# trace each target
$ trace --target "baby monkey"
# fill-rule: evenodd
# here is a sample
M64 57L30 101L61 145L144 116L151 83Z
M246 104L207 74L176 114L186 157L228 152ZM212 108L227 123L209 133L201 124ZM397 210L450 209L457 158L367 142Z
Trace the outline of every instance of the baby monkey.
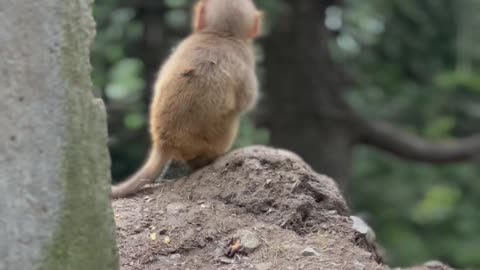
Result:
M112 187L112 198L127 196L139 191L144 185L155 182L169 162L173 160L187 163L193 170L207 165L230 149L236 137L241 115L254 107L257 97L257 80L255 70L255 60L252 41L260 34L262 15L251 0L199 0L195 5L193 17L193 33L180 43L173 54L166 61L160 71L154 86L154 94L150 109L150 133L152 140L152 147L147 160L140 170L123 183Z

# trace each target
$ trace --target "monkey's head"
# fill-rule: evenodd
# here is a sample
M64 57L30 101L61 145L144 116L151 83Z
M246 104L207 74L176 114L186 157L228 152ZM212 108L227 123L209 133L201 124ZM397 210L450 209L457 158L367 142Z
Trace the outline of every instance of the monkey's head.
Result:
M247 39L253 39L259 36L261 31L262 16L262 12L258 10L252 0L199 0L195 6L193 26L195 31L207 30L217 32L228 33L240 38Z

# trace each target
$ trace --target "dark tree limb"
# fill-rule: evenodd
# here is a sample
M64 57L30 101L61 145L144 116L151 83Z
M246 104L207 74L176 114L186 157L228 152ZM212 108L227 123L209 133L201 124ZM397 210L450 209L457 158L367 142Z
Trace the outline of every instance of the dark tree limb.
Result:
M443 143L433 143L395 127L387 123L379 122L372 122L364 121L361 126L361 135L360 142L384 150L400 157L412 160L438 164L465 161L480 156L480 134L462 139L458 139Z

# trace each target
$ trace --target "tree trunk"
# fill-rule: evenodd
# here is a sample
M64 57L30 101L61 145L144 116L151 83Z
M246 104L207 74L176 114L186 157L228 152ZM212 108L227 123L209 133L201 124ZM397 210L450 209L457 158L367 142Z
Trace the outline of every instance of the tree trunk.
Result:
M142 22L144 29L144 34L143 38L138 46L131 54L142 60L145 64L146 84L145 99L146 103L150 103L151 96L151 92L153 89L153 84L156 78L158 71L162 64L170 54L174 45L187 34L189 28L183 29L186 31L176 31L167 25L165 16L169 9L162 1L143 1L145 2L140 2L135 5L137 12L137 19Z
M95 28L90 9L92 2L88 0L0 0L0 131L0 269L88 270L97 269L107 270L118 269L113 218L109 195L110 176L109 171L110 163L107 147L106 117L103 102L94 99L91 90L89 56L89 47L94 35Z
M325 9L329 6L323 1L295 1L291 6L291 13L284 15L277 21L281 22L265 40L264 45L266 66L265 97L259 113L259 124L269 128L271 132L271 142L274 146L283 147L294 151L304 158L316 170L337 180L343 189L347 188L346 183L350 176L353 140L355 132L350 119L350 108L343 102L342 91L346 84L341 70L331 59L327 45L329 34L323 24Z

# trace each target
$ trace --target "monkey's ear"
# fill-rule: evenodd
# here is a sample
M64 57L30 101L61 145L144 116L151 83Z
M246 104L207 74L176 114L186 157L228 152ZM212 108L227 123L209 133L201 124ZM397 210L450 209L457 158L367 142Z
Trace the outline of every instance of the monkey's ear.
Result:
M205 4L203 0L200 0L195 7L194 12L194 24L193 26L195 31L200 31L205 28L206 24L205 15Z
M254 24L249 34L248 33L248 37L253 39L256 38L262 34L262 28L263 16L263 12L258 11L255 17Z

